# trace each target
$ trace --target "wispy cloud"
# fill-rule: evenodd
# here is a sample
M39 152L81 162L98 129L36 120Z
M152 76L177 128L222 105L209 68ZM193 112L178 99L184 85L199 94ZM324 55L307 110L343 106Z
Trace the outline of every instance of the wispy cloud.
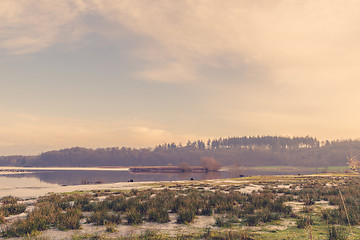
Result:
M359 62L360 50L360 24L360 1L320 0L316 1L304 0L293 1L213 0L208 1L194 0L173 1L163 0L148 1L144 0L119 1L107 0L67 0L61 1L39 0L1 0L0 5L0 49L9 54L29 54L42 51L64 43L74 47L80 46L90 33L100 34L112 44L126 52L124 60L132 63L132 77L159 83L180 83L200 94L201 110L190 107L188 119L205 112L210 120L200 117L193 121L205 121L209 129L222 125L223 132L231 134L272 133L278 131L290 133L305 132L327 137L340 132L352 137L360 134L360 128L356 125L360 120L360 115L354 112L360 99L358 92L360 83L357 79L360 74ZM175 136L184 137L165 128L127 122L119 125L105 128L95 123L70 123L58 121L45 123L41 121L28 127L29 122L7 123L8 129L15 129L13 136L25 137L25 132L37 132L44 140L50 131L53 139L65 139L78 133L87 145L86 139L100 139L106 144L116 143L114 134L127 136L132 142L147 145L146 141L139 138L139 129L148 128L145 132L153 142L160 142ZM89 16L103 20L108 29L89 20ZM123 38L131 38L125 45ZM15 138L1 142L14 142ZM7 130L3 126L4 136ZM27 136L27 142L33 140Z
M53 1L43 0L33 1L21 0L17 1L5 0L0 2L0 47L16 54L26 54L40 51L60 41L67 41L77 37L79 29L70 29L78 25L76 22L79 15L89 10L82 0L77 0L71 1L67 0L63 1Z
M39 51L60 41L76 40L91 32L101 32L108 37L120 37L103 31L81 21L84 16L91 14L98 15L120 26L124 26L137 35L150 37L154 42L139 47L134 57L148 60L148 66L154 66L153 69L139 69L139 76L161 82L201 79L200 70L204 63L208 64L220 57L241 67L245 61L271 70L273 80L297 85L306 82L329 82L338 81L345 76L353 77L359 73L356 65L360 51L359 41L360 37L359 25L360 17L357 11L360 6L358 1L268 1L164 1L160 0L151 2L141 0L125 1L97 0L87 1L79 0L63 1L35 0L19 1L3 0L0 4L0 47L18 54L23 54ZM335 67L338 71L328 71Z
M174 59L184 67L200 68L204 62L208 63L217 58L236 59L233 64L241 66L244 60L271 69L273 80L293 84L314 81L321 82L338 81L342 74L329 73L329 68L340 68L341 72L350 72L359 73L353 67L356 63L360 49L358 44L360 36L358 24L360 17L356 9L360 7L359 3L355 1L290 1L274 1L270 3L265 1L219 1L156 1L152 4L141 0L114 3L110 1L97 1L99 13L103 14L118 21L139 34L150 36L160 47L160 55L166 56L161 60L157 54L148 55L148 61L161 62L166 70L169 59ZM173 79L177 78L177 69L173 69Z

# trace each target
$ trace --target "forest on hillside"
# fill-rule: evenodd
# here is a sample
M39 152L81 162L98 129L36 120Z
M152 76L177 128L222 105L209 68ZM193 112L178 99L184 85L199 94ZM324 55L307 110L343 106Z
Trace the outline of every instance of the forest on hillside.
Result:
M171 143L167 143L159 145L154 148L143 148L139 149L122 147L104 148L92 149L77 147L46 152L36 156L6 156L0 157L0 165L5 166L72 167L111 166L178 166L184 163L195 166L200 164L202 157L209 157L215 159L223 166L297 166L312 167L345 166L347 162L347 157L360 155L360 140L351 140L325 141L321 142L315 138L307 136L301 137L258 136L256 137L233 137L214 139L206 141L189 141L186 145Z

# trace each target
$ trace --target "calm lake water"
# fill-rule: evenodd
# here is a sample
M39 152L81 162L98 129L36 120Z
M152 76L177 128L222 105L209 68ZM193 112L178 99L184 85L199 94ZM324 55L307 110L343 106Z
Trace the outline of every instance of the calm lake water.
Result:
M111 168L107 169L101 168L33 168L20 169L24 172L13 174L8 174L9 167L0 167L0 198L6 196L11 195L23 198L40 196L50 192L56 191L61 192L65 189L72 188L65 191L75 191L76 185L87 184L93 184L100 183L109 184L121 182L127 182L132 179L133 182L156 181L166 181L189 180L192 178L195 180L200 180L219 179L240 177L240 175L250 176L255 175L271 175L294 174L312 174L316 172L316 169L301 170L297 169L273 170L268 169L263 171L259 170L249 169L243 170L230 168L229 171L224 171L205 173L174 173L170 174L160 173L153 174L145 173L134 173L130 172L126 169ZM19 171L20 167L15 170ZM100 187L102 185L95 185Z
M238 177L242 174L246 176L259 175L270 175L293 174L301 173L302 174L311 174L316 172L313 170L292 170L264 171L248 169L244 170L224 171L204 173L151 173L134 173L130 172L125 169L77 168L53 169L49 168L45 169L37 168L29 168L24 171L32 171L29 173L22 173L2 175L0 171L0 190L11 188L26 188L47 187L53 185L78 185L86 183L104 183L127 182L132 179L134 182L153 181L166 181L189 180L192 178L196 180L221 179Z

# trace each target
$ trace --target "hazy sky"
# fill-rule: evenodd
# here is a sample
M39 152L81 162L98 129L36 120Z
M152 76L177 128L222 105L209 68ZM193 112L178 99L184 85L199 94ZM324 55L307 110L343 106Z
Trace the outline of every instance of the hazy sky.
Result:
M323 139L359 138L360 130L360 1L308 0L233 0L151 0L0 0L0 154L36 154L42 151L75 146L92 147L120 146L137 147L146 147L168 142L185 143L190 140L232 136L259 135L314 136Z

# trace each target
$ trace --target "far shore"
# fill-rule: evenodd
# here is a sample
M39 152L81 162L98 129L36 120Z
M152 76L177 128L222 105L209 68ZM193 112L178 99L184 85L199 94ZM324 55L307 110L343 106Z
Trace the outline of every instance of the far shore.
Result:
M111 167L16 167L6 166L2 166L1 168L0 166L0 171L5 170L49 170L71 170L96 171L128 171L129 169L129 167L123 167L119 166Z
M10 175L21 174L25 174L32 173L31 171L23 170L12 170L14 169L8 170L4 170L0 169L0 176L5 175Z

